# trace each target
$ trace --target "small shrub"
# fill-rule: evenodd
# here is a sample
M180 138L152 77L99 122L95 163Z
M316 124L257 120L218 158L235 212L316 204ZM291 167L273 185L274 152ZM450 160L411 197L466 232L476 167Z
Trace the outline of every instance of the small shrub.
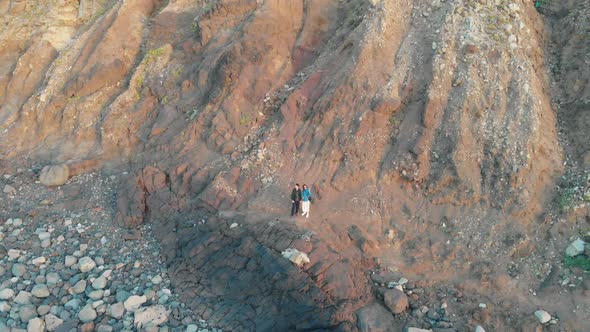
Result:
M535 8L539 8L543 7L546 3L546 0L538 0L536 1L535 2Z
M149 63L154 61L159 57L163 55L165 51L165 49L163 46L158 48L149 50L146 55L146 62Z
M200 30L199 26L197 21L196 20L191 23L191 28L193 32L193 33L198 34Z
M144 75L140 75L137 79L137 89L140 90L143 88L144 83L144 79L145 79Z
M251 121L251 120L250 116L243 114L242 114L240 118L240 125L244 126L245 125L249 124Z
M398 118L394 113L389 119L390 124L393 126L398 126L400 122Z
M172 73L172 76L175 80L179 78L182 74L183 73L183 69L182 67L178 67L180 68L176 68Z
M203 7L203 14L210 14L208 13L212 12L216 5L216 1L212 1L208 3Z

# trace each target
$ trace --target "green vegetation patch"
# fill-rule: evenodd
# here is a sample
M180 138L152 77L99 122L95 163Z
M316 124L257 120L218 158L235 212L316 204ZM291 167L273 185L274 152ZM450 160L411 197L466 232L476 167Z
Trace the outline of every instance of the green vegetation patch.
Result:
M560 194L558 202L560 210L562 211L566 211L570 209L572 207L575 200L576 189L574 188L565 188Z
M584 255L579 255L575 257L565 257L564 261L564 265L569 268L577 268L590 272L590 258Z
M163 46L158 48L149 50L147 53L145 58L147 63L150 63L154 61L165 53L165 47Z
M242 114L240 118L240 125L244 126L250 124L252 120L250 116L245 114Z

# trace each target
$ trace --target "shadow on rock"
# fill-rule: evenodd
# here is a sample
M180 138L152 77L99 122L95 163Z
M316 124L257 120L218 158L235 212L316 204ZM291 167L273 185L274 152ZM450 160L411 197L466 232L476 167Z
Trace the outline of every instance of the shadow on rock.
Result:
M154 232L161 240L164 254L169 263L173 286L177 288L194 311L212 324L226 329L245 331L311 331L330 330L349 331L356 330L356 311L374 298L365 271L372 266L371 262L360 257L356 259L344 258L310 233L300 229L293 223L284 221L246 222L238 220L223 220L216 217L204 217L197 221L181 223L173 220L154 222ZM282 256L281 252L289 248L294 248L308 255L311 262L298 266Z

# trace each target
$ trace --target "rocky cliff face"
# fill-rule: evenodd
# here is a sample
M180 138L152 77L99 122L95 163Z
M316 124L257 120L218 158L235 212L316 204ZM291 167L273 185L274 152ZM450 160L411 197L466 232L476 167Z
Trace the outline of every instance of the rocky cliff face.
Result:
M357 329L356 310L375 299L365 271L381 263L437 280L491 276L497 272L480 270L500 258L501 274L513 259L530 255L546 245L536 239L545 231L535 226L546 211L564 163L546 63L547 27L531 1L423 1L419 0L359 1L158 1L154 0L37 2L0 0L0 46L0 157L3 163L69 164L71 176L91 170L122 173L115 222L128 228L151 221L166 251L179 288L189 289L195 309L223 326L244 329ZM583 119L587 109L587 74L576 77L589 53L569 53L578 39L555 41L564 69L556 76L562 84L564 102ZM310 184L317 202L313 206L311 223L274 220L286 214L290 204L288 194L294 182ZM293 245L310 254L311 264L302 271L282 261L277 253ZM567 120L579 129L572 136L579 146L588 146L585 121ZM572 17L564 23L556 19L554 31L581 31L580 21ZM253 279L262 276L271 283L246 291ZM203 212L238 211L230 217L204 217ZM229 219L245 224L241 231L225 230ZM587 15L586 1L574 15ZM195 214L208 221L196 228ZM559 9L568 13L574 2Z

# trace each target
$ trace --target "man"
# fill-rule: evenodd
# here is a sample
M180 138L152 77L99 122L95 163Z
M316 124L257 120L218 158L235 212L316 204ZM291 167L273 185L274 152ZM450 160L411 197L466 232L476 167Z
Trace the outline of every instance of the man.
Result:
M298 183L297 183L293 189L291 193L291 199L292 203L291 216L298 214L300 203L302 197L302 193Z

